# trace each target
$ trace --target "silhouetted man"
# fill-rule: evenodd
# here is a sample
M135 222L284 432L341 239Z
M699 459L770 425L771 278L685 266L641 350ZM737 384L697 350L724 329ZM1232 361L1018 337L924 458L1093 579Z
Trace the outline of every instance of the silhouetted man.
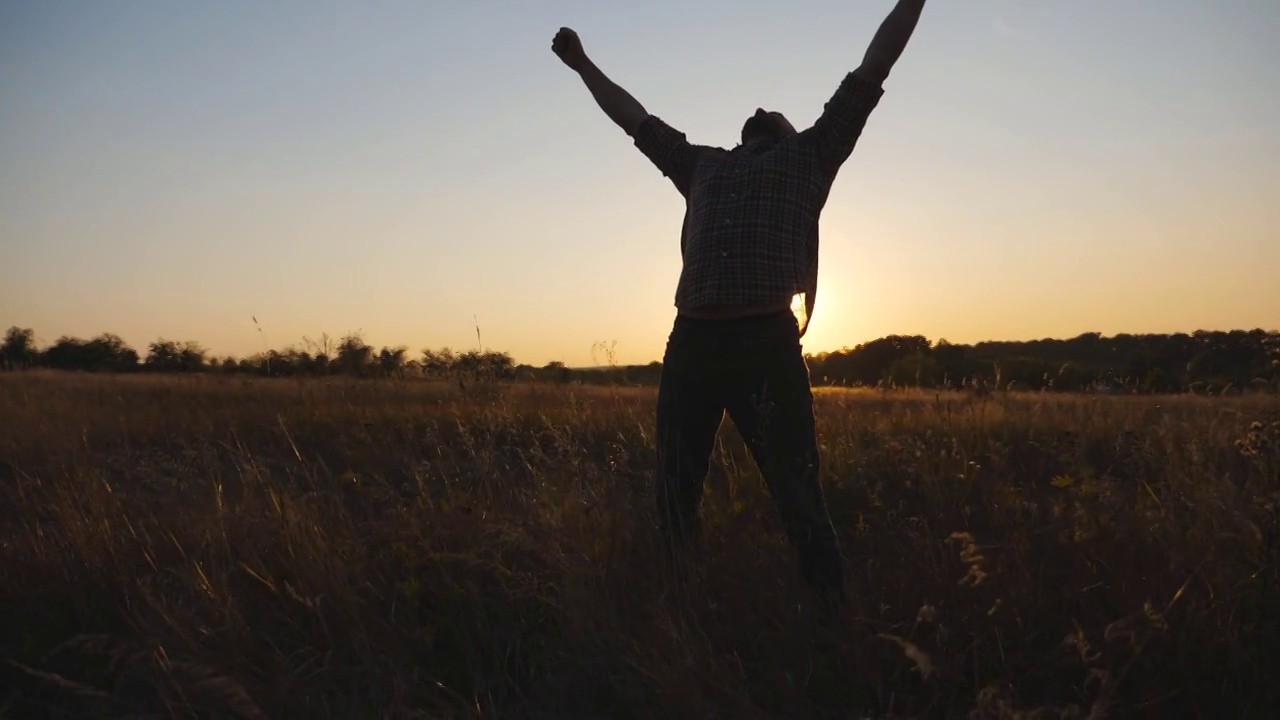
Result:
M847 74L813 126L799 133L782 114L758 109L741 128L741 144L731 150L693 144L614 83L588 58L575 31L561 27L551 47L566 65L577 72L601 108L687 199L681 242L683 266L675 294L677 316L666 346L657 406L658 483L657 500L662 533L676 549L698 538L700 498L715 437L726 410L745 441L767 484L790 540L797 549L802 574L827 604L845 598L842 560L819 482L819 463L809 378L800 343L813 312L818 268L818 219L837 173L852 151L868 118L883 93L882 84L905 48L923 9L924 0L900 0L877 31L858 68ZM803 308L802 318L791 308L797 299Z

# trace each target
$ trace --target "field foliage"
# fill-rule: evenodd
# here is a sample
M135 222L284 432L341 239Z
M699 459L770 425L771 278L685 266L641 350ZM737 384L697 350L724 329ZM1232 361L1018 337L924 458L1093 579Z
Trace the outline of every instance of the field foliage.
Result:
M679 572L662 564L652 524L653 390L565 385L340 378L275 379L228 375L78 375L36 370L0 375L0 656L0 717L90 717L182 711L193 717L423 718L766 717L1262 717L1280 701L1280 401L1275 397L1098 397L1086 395L819 390L817 407L824 485L848 563L852 609L836 631L819 627L759 475L727 422L705 496L706 556Z

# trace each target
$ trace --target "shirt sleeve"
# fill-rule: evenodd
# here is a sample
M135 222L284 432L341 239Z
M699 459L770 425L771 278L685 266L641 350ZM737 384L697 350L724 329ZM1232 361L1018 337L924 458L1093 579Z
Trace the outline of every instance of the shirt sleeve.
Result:
M687 197L699 155L699 147L688 142L684 133L679 132L656 116L650 114L637 128L634 138L634 144L676 187L682 195Z
M850 71L845 77L834 94L824 106L824 110L812 127L801 133L802 140L814 147L825 170L833 176L851 154L862 132L868 117L878 104L884 92L880 85L864 79Z

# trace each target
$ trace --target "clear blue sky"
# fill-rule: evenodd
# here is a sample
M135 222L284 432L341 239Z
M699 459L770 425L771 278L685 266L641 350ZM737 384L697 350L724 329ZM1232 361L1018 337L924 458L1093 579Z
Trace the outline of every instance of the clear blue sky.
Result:
M699 142L732 146L743 119L758 106L781 110L803 128L860 56L893 0L759 2L755 0L392 2L213 2L0 0L0 323L34 327L43 341L115 331L141 350L156 337L199 340L218 354L242 354L359 329L375 345L475 347L474 315L487 345L530 363L591 364L594 341L614 342L618 363L657 360L669 328L679 257L680 198L549 50L560 25L575 27L596 62L647 106ZM1280 4L1272 0L932 1L822 216L821 288L805 350L816 353L895 332L967 340L1280 326Z

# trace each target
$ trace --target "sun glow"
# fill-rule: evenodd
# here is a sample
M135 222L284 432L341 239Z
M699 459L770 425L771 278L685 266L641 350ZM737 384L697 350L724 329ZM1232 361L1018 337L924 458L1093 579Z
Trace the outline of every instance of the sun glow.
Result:
M837 349L856 341L858 330L867 325L856 314L852 295L847 287L835 282L830 278L820 278L813 318L802 340L805 353L813 354ZM804 308L802 304L797 312L798 317L803 317Z

